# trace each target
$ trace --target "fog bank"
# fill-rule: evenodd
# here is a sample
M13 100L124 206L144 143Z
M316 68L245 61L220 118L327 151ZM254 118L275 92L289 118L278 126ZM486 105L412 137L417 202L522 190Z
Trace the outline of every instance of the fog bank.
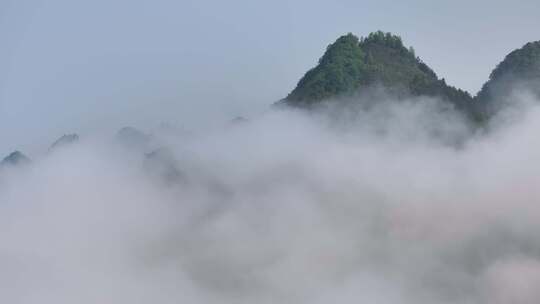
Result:
M0 178L0 303L345 303L539 303L540 276L540 208L536 198L540 196L538 165L540 161L540 108L526 93L513 96L526 110L501 113L486 133L473 133L460 116L431 99L384 103L367 109L357 109L339 122L325 115L294 110L278 110L217 130L186 136L157 136L155 147L166 146L154 159L148 159L148 151L122 148L108 139L91 137L38 158L29 166L2 169ZM174 179L166 170L175 169Z

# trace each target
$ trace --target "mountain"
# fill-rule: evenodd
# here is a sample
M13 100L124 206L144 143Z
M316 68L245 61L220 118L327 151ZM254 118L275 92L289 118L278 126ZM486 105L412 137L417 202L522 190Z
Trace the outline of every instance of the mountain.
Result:
M348 96L361 92L374 85L380 85L398 97L415 96L426 96L437 97L450 102L457 108L468 110L473 100L470 94L454 87L447 85L444 79L439 79L433 70L417 57L413 49L405 47L400 37L392 34L379 31L360 39L350 33L337 39L334 43L328 46L325 53L319 61L317 66L310 70L301 78L296 87L282 102L288 105L300 107L309 107L317 104L323 100L335 97Z
M118 131L115 138L117 142L124 146L128 148L137 148L141 149L146 148L151 139L151 136L146 134L139 130L135 128L131 127L124 127Z
M537 96L540 96L540 41L528 43L521 48L513 51L504 58L491 73L489 79L484 85L476 97L475 103L476 105L475 109L479 115L485 119L489 118L502 108L510 104L509 98L513 89L526 88Z
M31 161L28 157L19 151L14 151L3 159L0 163L1 166L11 165L12 166L22 165L30 163Z
M58 139L50 146L49 151L52 151L60 147L61 147L72 144L79 141L79 136L76 134L68 134L64 135Z

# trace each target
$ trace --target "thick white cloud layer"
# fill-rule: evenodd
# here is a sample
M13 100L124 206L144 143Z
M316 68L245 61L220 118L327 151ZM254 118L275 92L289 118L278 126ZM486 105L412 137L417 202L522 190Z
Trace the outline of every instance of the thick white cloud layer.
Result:
M0 174L0 303L312 303L498 303L531 304L540 302L540 240L539 171L540 157L540 107L531 105L523 113L502 115L488 134L472 135L456 114L441 111L431 99L380 105L366 112L355 112L353 120L338 123L323 115L308 115L292 111L274 111L248 122L185 138L168 139L167 164L174 164L181 173L179 178L168 182L134 151L125 151L104 141L85 140L36 159L31 166L4 169Z

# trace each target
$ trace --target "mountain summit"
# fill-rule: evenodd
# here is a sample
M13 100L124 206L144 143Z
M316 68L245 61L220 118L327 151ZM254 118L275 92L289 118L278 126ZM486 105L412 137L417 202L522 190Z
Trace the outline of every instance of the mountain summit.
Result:
M302 78L294 90L282 101L290 106L308 107L326 99L355 94L374 85L380 85L399 96L426 96L437 97L450 102L458 109L469 108L473 99L469 93L447 85L444 79L439 79L433 70L426 65L420 58L415 55L414 49L405 47L400 37L392 34L379 31L360 39L350 33L339 38L332 44L328 46L326 52L319 61L317 66L307 72Z
M540 97L540 41L526 43L522 48L513 51L505 57L505 59L497 65L490 75L490 79L486 82L476 97L476 109L483 118L488 118L504 107L509 105L512 92L516 89L526 88L527 90Z

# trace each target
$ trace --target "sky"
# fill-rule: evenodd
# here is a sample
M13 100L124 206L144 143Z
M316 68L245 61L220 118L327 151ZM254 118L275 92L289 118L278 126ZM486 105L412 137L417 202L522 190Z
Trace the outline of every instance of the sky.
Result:
M431 1L423 0L393 1L311 0L289 1L280 0L264 1L155 0L151 1L125 0L0 0L0 154L4 155L16 149L32 152L45 148L58 137L65 133L112 132L127 124L149 129L163 122L190 128L221 124L236 116L252 116L265 111L270 104L286 96L305 72L315 65L327 46L341 35L350 32L362 37L376 30L390 31L401 36L407 46L413 46L419 56L450 84L467 90L474 95L487 79L491 70L511 51L530 41L539 40L538 1Z

